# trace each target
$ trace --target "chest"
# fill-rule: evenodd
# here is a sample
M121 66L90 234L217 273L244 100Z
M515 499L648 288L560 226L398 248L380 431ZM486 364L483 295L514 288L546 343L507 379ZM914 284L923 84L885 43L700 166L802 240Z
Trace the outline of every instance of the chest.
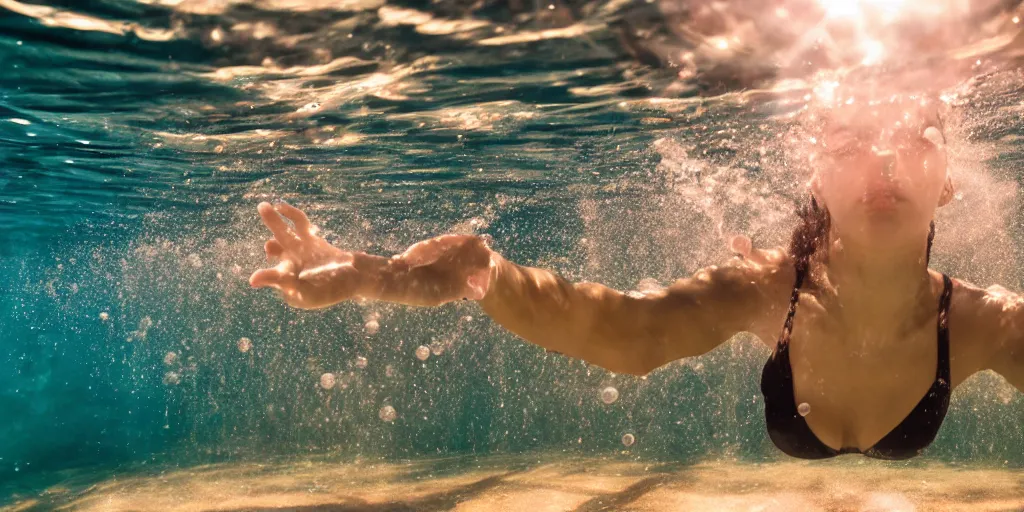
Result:
M903 421L927 393L936 380L939 360L937 314L914 323L912 328L882 321L853 323L840 321L815 304L801 305L801 314L795 318L789 348L790 365L792 369L794 401L806 415L804 420L822 442L834 448L855 446L863 450L871 447Z

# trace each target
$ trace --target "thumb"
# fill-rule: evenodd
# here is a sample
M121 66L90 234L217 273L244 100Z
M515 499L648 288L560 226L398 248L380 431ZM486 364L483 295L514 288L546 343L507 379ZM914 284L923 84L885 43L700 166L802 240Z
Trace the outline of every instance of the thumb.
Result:
M280 289L284 286L289 277L278 267L274 268L262 269L255 272L250 276L249 281L250 286L254 288L272 287Z
M751 239L743 235L737 235L732 237L729 243L729 247L730 251L739 255L745 258L749 258L753 249Z

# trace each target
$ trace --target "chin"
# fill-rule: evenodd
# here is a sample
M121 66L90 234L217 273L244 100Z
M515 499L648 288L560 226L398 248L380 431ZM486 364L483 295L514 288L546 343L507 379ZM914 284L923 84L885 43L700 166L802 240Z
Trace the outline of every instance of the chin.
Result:
M919 230L917 217L911 212L906 209L880 208L865 210L860 220L857 238L862 238L863 241L875 246L882 247L890 245L899 245L906 242L909 238L916 237Z

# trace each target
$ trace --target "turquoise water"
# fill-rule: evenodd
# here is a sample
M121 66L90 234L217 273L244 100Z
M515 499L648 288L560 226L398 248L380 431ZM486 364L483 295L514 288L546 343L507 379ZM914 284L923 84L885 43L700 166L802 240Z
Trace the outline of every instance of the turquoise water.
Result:
M816 46L805 59L793 57L811 23L753 23L769 15L738 6L717 26L692 7L675 13L664 4L608 2L534 5L359 1L303 5L280 2L62 2L44 6L0 0L0 451L0 503L60 480L64 469L165 467L307 455L392 461L424 457L536 452L689 463L712 458L752 462L782 459L766 437L757 377L767 351L749 339L738 339L701 358L672 364L643 379L618 375L529 346L494 325L474 303L460 303L429 310L354 302L314 313L287 309L271 293L248 289L247 275L264 263L257 202L283 198L305 209L337 245L390 255L423 238L447 232L487 233L506 259L627 290L650 278L664 284L727 256L725 235L746 232L760 244L782 243L789 233L801 175L787 143L790 118L823 70L849 70L848 79L876 85L899 79L939 90L951 102L952 171L962 193L938 218L935 267L972 281L1021 290L1020 113L1016 3L982 6L952 21L919 17L919 26L945 31L942 45L890 52L901 57L885 68L859 67ZM922 460L982 464L1017 472L1024 466L1024 398L995 374L980 374L958 389L942 432ZM761 38L731 54L694 44L691 31ZM607 406L599 397L606 386L618 388L619 400ZM332 390L318 386L327 371L337 376ZM893 30L877 37L888 45L902 44ZM434 350L425 362L414 355L421 344ZM386 405L396 410L394 422L379 418Z

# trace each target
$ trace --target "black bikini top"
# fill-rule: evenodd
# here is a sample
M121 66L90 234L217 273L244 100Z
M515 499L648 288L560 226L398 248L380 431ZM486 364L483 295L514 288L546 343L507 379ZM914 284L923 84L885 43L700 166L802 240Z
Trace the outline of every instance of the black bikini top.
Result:
M864 452L854 447L836 450L822 443L812 431L799 411L795 400L792 370L789 355L789 337L796 308L795 304L790 308L783 333L772 356L764 366L761 379L761 389L764 396L767 430L772 441L781 450L791 456L808 459L820 459L848 453L862 453L869 457L892 460L907 459L917 455L934 440L947 411L951 392L950 375L948 317L953 282L943 274L944 287L940 300L938 316L938 360L935 380L929 390L904 420L873 446Z

